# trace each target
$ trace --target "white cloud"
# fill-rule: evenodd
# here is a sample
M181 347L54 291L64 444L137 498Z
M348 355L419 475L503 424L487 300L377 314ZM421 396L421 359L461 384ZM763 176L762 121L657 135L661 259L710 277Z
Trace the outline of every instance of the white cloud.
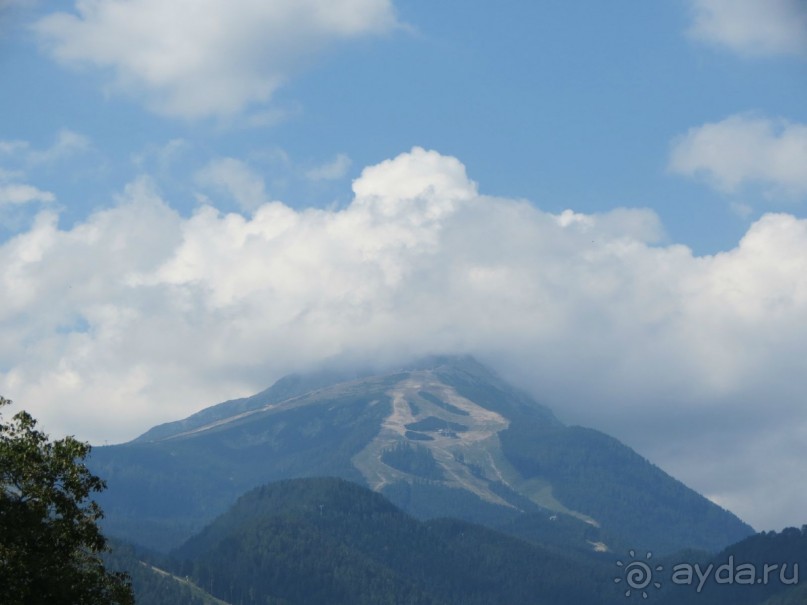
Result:
M7 156L22 164L33 165L50 163L64 159L74 155L88 151L91 147L90 139L84 135L68 129L61 129L57 135L56 139L49 147L42 149L35 149L29 141L19 140L0 140L0 154Z
M10 155L18 153L29 148L29 144L25 141L17 140L0 140L0 153L6 155Z
M311 169L306 172L306 178L313 181L332 180L337 180L345 176L351 164L350 158L345 154L340 153L331 161Z
M691 0L694 19L690 32L693 37L706 42L727 48L735 52L748 56L789 55L807 56L807 5L801 0Z
M200 185L210 187L216 190L226 192L243 210L253 210L268 201L263 178L252 170L245 162L232 158L221 158L212 161L196 174L195 180Z
M32 202L51 202L55 200L55 196L51 193L26 184L6 184L0 183L0 206L7 204L24 204Z
M170 2L159 0L77 0L75 14L63 12L49 14L36 24L35 29L51 54L60 62L72 65L87 65L113 71L115 88L143 99L149 108L164 115L191 118L232 115L252 104L266 102L295 69L332 42L387 31L397 24L390 0L186 0Z
M26 182L30 180L30 173L41 165L60 161L90 149L91 145L88 137L67 129L62 129L53 144L45 149L36 149L26 140L0 140L0 207L13 205L17 206L36 202L47 203L55 201L56 197L52 192L41 189ZM3 164L13 165L15 169L7 169Z
M53 193L38 188L32 185L22 182L25 178L25 172L17 170L6 170L0 166L0 206L21 205L36 202L48 203L56 200ZM15 154L24 149L28 151L27 144L19 141L0 141L0 153Z
M482 196L457 159L417 149L364 170L354 184L354 201L341 210L296 209L279 202L262 203L247 217L204 206L188 219L178 216L143 179L131 185L115 206L67 229L58 228L54 214L42 213L33 227L0 247L0 392L26 405L50 429L100 441L128 438L158 422L179 418L212 403L259 391L283 374L341 354L372 361L446 351L474 353L533 392L567 420L599 427L637 446L641 452L715 498L738 506L738 512L760 527L802 522L806 492L796 460L807 460L807 412L803 405L807 352L807 222L787 214L768 214L756 221L736 247L718 255L697 257L684 245L657 245L662 229L654 212L622 208L605 214L545 213L526 202ZM768 505L771 490L783 496L776 511Z
M745 185L758 184L768 189L769 194L781 194L798 197L807 194L807 125L740 113L715 123L708 123L690 130L674 142L669 164L670 169L676 173L692 177L703 176L713 186L725 192L735 192Z
M752 215L753 211L753 207L747 203L734 201L730 203L730 207L733 213L742 219L748 219Z
M86 152L92 147L89 138L81 134L68 129L62 129L58 134L55 142L49 147L41 151L34 150L30 150L26 157L28 161L35 164L42 163L49 163L61 160L76 154Z
M184 139L178 138L174 138L163 144L158 145L150 144L142 151L132 154L131 159L134 165L142 171L148 166L154 165L159 173L165 173L179 160L193 149L192 145Z
M24 173L20 171L16 170L7 170L3 168L0 168L0 182L7 182L19 179L24 177Z

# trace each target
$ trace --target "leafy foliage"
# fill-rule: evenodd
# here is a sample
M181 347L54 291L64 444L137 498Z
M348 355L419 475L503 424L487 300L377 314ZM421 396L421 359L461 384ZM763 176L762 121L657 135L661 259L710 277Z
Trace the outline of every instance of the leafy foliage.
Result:
M104 481L92 474L83 463L91 447L70 437L51 442L46 435L36 429L36 422L27 412L19 412L6 424L0 416L0 583L4 605L47 603L96 604L131 603L131 593L125 576L106 571L98 554L105 549L106 541L97 524L103 513L98 504L90 499L91 494L105 489ZM0 408L11 403L0 397Z

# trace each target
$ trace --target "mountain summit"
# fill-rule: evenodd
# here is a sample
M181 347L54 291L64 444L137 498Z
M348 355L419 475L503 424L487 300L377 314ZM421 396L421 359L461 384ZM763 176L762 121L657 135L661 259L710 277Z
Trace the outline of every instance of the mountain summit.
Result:
M419 518L453 516L484 524L532 541L573 549L601 551L617 548L643 548L664 553L687 547L715 551L750 534L752 529L731 514L680 483L618 441L595 430L562 424L549 409L512 387L471 357L436 356L381 374L325 372L285 377L258 395L213 406L183 420L158 426L128 444L96 448L92 459L93 471L107 478L109 487L101 503L107 514L107 532L154 548L167 549L176 546L255 486L280 479L331 475L370 487Z

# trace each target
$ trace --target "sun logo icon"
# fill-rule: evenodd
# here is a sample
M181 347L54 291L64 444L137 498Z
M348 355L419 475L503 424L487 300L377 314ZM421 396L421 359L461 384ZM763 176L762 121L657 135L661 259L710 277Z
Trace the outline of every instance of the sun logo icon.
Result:
M624 580L627 587L624 596L629 597L634 593L641 594L644 599L648 598L647 588L652 585L657 589L661 589L661 582L655 581L653 577L654 571L659 572L663 570L663 566L659 565L651 567L650 559L652 558L652 552L647 552L644 560L636 560L634 549L628 552L632 560L625 562L619 560L615 563L622 571L622 575L614 578L614 582L618 584Z

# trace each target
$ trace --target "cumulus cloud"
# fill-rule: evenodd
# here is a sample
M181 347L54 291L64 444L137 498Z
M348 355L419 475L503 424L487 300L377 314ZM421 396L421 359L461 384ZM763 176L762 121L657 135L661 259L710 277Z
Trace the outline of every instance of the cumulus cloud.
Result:
M245 162L232 158L220 158L210 162L196 174L195 181L199 184L227 194L244 210L253 210L268 201L263 178L249 167Z
M778 193L796 197L807 195L807 125L748 114L739 114L714 123L709 123L693 128L674 142L669 163L669 169L676 173L692 177L704 177L711 185L724 192L735 192L745 185L758 184L766 188L769 193Z
M49 163L65 159L73 155L82 153L91 149L90 139L84 135L68 129L62 129L58 134L56 139L51 146L43 150L30 150L27 156L28 161L35 164L44 163Z
M56 139L49 147L38 149L32 146L30 142L23 140L0 140L0 207L19 206L31 203L47 203L55 201L56 197L52 192L41 189L29 183L31 174L36 168L62 160L79 153L83 153L91 148L90 140L82 134L64 128L58 134ZM14 166L9 170L6 165Z
M32 202L51 202L55 200L55 196L50 192L41 190L33 186L25 184L4 184L0 181L0 206L7 204L24 204Z
M341 355L359 361L397 360L433 352L474 353L554 407L563 419L605 429L762 528L804 521L803 468L792 462L807 459L807 415L803 403L807 332L807 222L787 214L767 214L753 224L735 248L713 256L696 256L685 246L663 243L663 229L653 211L621 208L605 214L547 213L526 202L481 195L458 159L417 148L364 170L353 184L353 202L340 210L298 209L277 201L262 203L247 216L204 205L188 218L176 214L145 179L131 184L115 205L66 230L58 227L55 214L41 213L33 228L0 245L0 366L0 392L30 407L47 429L101 441L128 438L158 422L175 419L219 401L256 392L284 374ZM782 496L779 510L769 509L770 489ZM777 464L775 475L763 470Z
M65 65L88 65L113 73L113 87L143 100L149 108L164 115L191 118L232 115L252 104L266 102L295 69L333 42L388 31L396 22L391 0L217 0L164 2L160 0L77 0L74 13L58 12L47 15L35 25L36 32L54 58Z
M41 149L34 148L29 141L21 140L0 140L0 155L14 160L18 163L28 167L56 162L87 151L91 149L91 143L89 138L82 134L68 129L61 129L58 134L55 141L48 147Z
M341 179L346 175L351 163L350 157L345 154L340 153L332 160L319 166L309 169L306 173L306 178L313 181L334 180Z
M689 33L698 40L727 48L737 53L750 56L793 55L807 57L807 5L801 0L691 0L694 20Z

